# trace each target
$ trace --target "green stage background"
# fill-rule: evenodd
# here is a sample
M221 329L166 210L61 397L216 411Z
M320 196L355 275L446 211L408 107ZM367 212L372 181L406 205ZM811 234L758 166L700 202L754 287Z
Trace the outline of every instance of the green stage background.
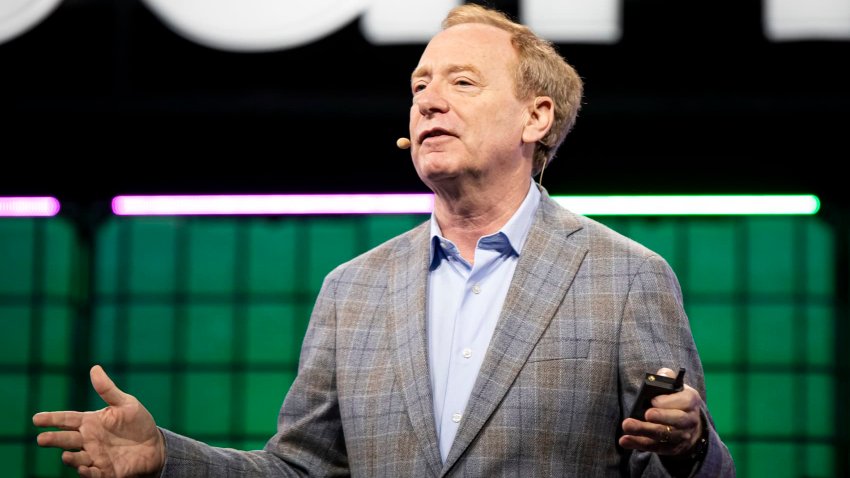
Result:
M38 449L30 416L38 410L95 409L103 406L88 384L88 368L100 362L122 389L137 396L151 410L159 425L216 445L259 449L274 432L279 406L295 375L301 340L321 280L333 267L428 218L421 215L110 218L90 224L61 215L50 219L0 219L0 459L6 476L77 476L62 466L58 451ZM847 231L817 216L737 217L600 217L596 219L656 250L669 261L681 281L687 310L706 373L709 405L720 433L730 447L741 477L830 477L847 468L847 383Z

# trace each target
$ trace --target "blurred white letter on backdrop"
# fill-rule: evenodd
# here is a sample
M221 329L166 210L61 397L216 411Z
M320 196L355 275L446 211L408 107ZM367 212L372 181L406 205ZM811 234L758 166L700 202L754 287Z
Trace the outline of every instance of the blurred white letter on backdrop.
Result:
M50 14L57 7L61 0L0 0L0 44L10 40L24 33L34 27Z
M817 39L823 40L850 39L850 0L764 0L764 30L767 37L774 41Z

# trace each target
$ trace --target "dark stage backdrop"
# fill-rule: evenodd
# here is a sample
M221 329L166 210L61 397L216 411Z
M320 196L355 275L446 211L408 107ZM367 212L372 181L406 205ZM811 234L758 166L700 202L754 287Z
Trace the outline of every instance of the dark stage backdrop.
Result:
M107 200L114 194L170 192L423 191L407 154L394 148L395 138L406 134L410 100L408 80L424 45L374 46L364 39L357 19L330 35L297 48L265 53L233 53L202 47L173 32L138 0L66 0L41 25L0 46L0 100L4 117L0 194L52 194L65 203ZM622 38L614 44L558 44L559 49L586 80L586 98L578 123L544 180L550 192L561 194L634 193L812 192L822 196L826 208L845 204L845 186L835 166L845 154L850 104L850 81L844 67L850 55L850 41L771 41L766 38L761 1L679 2L636 0L622 3ZM517 0L495 3L513 15L519 14Z

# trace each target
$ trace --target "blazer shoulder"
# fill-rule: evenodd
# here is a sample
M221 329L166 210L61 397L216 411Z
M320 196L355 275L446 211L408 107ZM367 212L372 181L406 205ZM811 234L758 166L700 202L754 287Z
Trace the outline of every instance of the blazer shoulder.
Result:
M634 255L646 257L658 254L644 245L604 224L589 218L581 216L581 220L584 225L583 229L588 236L589 242L594 245L607 245L615 250L628 251Z
M634 272L648 262L660 265L663 269L670 266L662 256L652 249L598 221L562 208L561 217L564 222L579 225L571 227L576 232L570 233L578 240L582 241L587 249L589 258L600 264L609 261L615 263L618 269L626 268Z

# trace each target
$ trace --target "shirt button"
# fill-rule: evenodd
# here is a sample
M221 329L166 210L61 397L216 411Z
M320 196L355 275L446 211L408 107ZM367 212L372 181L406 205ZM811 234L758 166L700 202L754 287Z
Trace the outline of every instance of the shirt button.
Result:
M481 288L479 284L475 284L472 288L473 293L478 294L481 292Z
M464 358L470 358L472 354L472 350L469 348L465 348L464 350L463 348L462 354Z
M461 421L462 415L459 413L454 413L452 416L452 420L454 423L458 423Z

